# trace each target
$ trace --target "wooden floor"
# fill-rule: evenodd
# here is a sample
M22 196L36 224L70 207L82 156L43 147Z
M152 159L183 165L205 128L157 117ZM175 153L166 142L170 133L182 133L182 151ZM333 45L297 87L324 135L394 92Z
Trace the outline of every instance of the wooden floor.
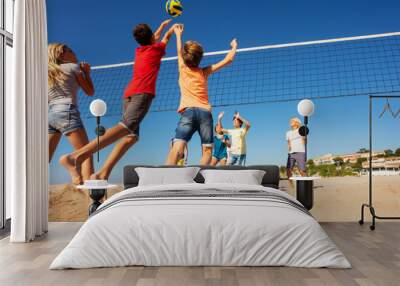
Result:
M129 267L124 268L52 271L48 270L49 264L73 236L82 224L78 223L50 223L50 233L30 244L10 244L7 238L0 241L0 286L30 285L74 286L99 285L133 285L142 286L165 285L169 286L190 285L223 285L230 286L241 285L246 286L277 285L380 285L385 286L400 285L400 223L390 222L380 222L375 232L371 232L367 225L361 226L355 223L326 223L322 225L329 235L352 263L353 269L348 270L326 269L304 269L281 267L179 267L175 268L157 267Z

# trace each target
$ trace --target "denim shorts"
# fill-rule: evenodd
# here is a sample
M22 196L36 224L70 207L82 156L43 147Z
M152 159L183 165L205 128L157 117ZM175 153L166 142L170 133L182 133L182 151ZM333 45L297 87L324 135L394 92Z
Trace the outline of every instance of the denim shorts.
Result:
M74 104L67 103L63 103L51 104L50 102L48 109L48 134L63 133L61 134L66 135L71 132L85 128L80 117L80 112Z
M224 151L220 153L214 152L213 151L212 157L214 157L218 160L220 161L221 160L227 159L228 155L227 157L227 153L228 152Z
M199 133L202 145L206 147L212 147L213 141L213 120L212 113L206 109L198 108L186 108L182 114L176 130L175 136L174 140L179 140L189 142L195 132Z
M288 156L287 165L287 169L293 169L297 163L298 168L302 171L306 171L306 163L305 152L297 152L295 153L290 153Z
M239 155L231 154L230 153L229 162L228 160L228 165L236 165L236 164L240 166L244 166L246 161L246 154Z

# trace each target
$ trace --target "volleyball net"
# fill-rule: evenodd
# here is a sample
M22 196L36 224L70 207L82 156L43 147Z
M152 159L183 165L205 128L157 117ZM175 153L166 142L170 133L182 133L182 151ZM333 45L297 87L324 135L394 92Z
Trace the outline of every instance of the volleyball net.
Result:
M234 62L229 66L210 76L209 81L209 98L212 106L224 106L254 104L300 100L305 98L314 99L355 96L374 94L388 94L400 92L400 32L393 33L294 43L239 49ZM79 96L82 116L89 116L89 103L96 98L104 99L108 107L106 116L113 116L120 115L122 111L122 99L125 87L132 77L133 63L126 63L93 67L92 76L96 92L95 97ZM172 111L178 109L180 94L178 83L177 57L163 58L157 84L157 93L151 108L151 112ZM228 51L219 51L205 54L200 66L204 67L222 60Z

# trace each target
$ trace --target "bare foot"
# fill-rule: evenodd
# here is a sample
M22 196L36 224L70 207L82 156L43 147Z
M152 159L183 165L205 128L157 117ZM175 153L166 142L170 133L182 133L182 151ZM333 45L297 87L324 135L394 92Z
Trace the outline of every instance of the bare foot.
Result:
M76 165L76 161L73 159L71 155L67 154L62 156L59 161L61 165L67 169L71 176L71 180L72 184L77 185L79 185L83 183L82 177L81 174L80 165Z
M91 180L108 180L108 177L100 172L99 172L92 174L90 177Z

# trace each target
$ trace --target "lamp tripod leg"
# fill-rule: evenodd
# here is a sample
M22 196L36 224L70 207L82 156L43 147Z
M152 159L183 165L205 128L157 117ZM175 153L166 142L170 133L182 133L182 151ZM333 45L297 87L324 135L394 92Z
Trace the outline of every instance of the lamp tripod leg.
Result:
M97 162L99 162L99 152L100 152L99 148L100 144L99 140L100 136L98 134L97 136ZM99 124L98 127L99 129Z
M99 158L100 146L100 118L98 115L96 118L97 128L96 127L97 142L97 162L99 162Z

